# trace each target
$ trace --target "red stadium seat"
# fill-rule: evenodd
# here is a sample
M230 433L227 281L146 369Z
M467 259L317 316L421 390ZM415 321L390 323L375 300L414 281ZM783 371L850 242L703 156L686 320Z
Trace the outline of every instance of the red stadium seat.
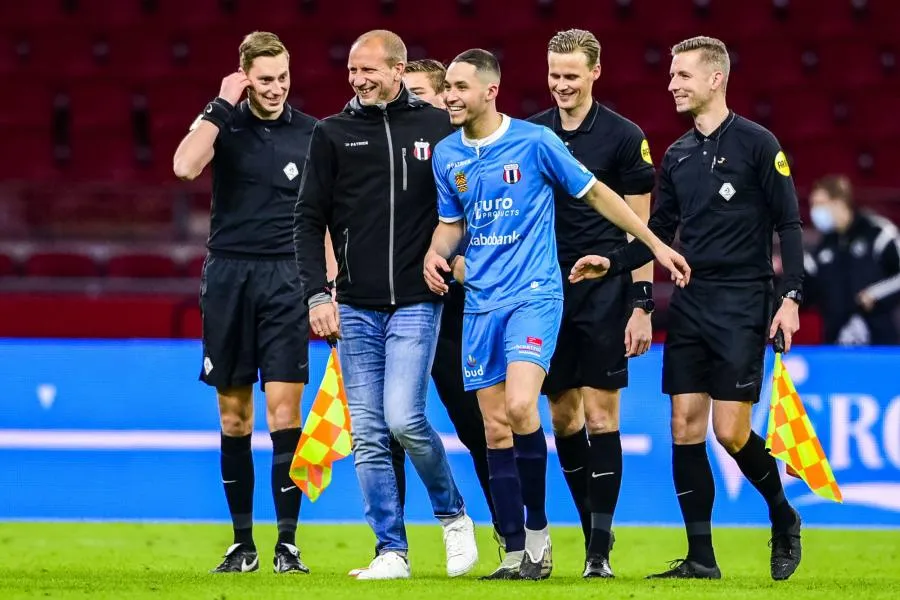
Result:
M0 254L0 277L8 277L16 275L16 264L12 257L8 256L5 254Z
M172 257L156 254L125 254L111 257L106 266L106 276L111 277L144 278L173 278L178 276L178 269Z
M69 277L78 278L99 276L100 272L96 263L92 257L82 254L52 252L34 254L29 256L25 263L25 276L54 277Z
M186 267L186 273L188 277L199 279L201 277L206 258L206 255L199 255L190 259Z

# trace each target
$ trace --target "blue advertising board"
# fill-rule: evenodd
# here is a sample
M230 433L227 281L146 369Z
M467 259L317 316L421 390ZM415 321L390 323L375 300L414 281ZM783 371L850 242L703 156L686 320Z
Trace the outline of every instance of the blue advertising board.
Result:
M0 340L0 381L4 382L0 405L0 519L228 520L218 469L218 420L214 391L198 382L200 347L196 341L102 341ZM798 480L785 476L786 493L809 524L824 526L900 526L900 348L845 349L812 347L796 349L785 359L845 495L843 505L821 500ZM623 487L616 518L618 523L681 524L672 482L668 399L660 393L661 350L655 346L646 356L631 361L631 385L623 394L621 426L625 454ZM728 454L710 438L710 457L717 487L714 518L717 523L767 525L764 502L741 474ZM332 485L315 504L304 500L302 520L362 522L362 504L351 458L337 464ZM475 520L490 522L470 459L456 438L444 409L432 387L428 402L428 418L443 437L459 484ZM272 448L265 426L263 396L257 393L254 443L257 480L255 511L257 521L275 520L267 481ZM550 457L548 473L548 514L553 523L572 523L578 519L555 456ZM425 490L409 465L408 520L419 522L432 520ZM311 382L304 397L304 414L312 401L328 357L328 345L316 341L310 348ZM760 403L754 408L754 429L764 435L771 375ZM550 433L546 399L540 403L545 431Z

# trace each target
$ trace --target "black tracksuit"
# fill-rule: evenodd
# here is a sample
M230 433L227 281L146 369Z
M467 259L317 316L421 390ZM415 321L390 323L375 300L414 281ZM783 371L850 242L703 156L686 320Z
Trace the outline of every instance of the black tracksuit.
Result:
M804 259L807 274L806 301L817 306L823 318L824 340L827 344L858 345L894 345L900 343L900 338L894 318L894 312L900 302L900 238L896 227L887 219L870 213L859 212L845 233L834 232L824 235L816 249ZM857 297L864 290L877 301L870 313L858 304Z

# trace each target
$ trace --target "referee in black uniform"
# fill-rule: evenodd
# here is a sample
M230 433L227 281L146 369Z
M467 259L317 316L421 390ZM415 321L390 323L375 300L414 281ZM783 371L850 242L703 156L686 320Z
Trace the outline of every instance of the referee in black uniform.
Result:
M789 578L801 561L800 516L787 502L774 458L766 450L764 440L751 430L751 408L759 400L766 344L780 328L789 351L792 334L799 329L798 307L802 296L803 254L798 203L787 160L775 137L768 130L728 110L724 97L730 66L726 45L714 38L696 37L674 45L669 87L679 113L691 113L695 127L674 143L662 160L657 200L649 226L665 243L671 243L680 224L682 252L693 268L690 286L674 290L663 362L663 392L672 395L673 477L690 544L687 557L668 571L650 577L683 578L721 578L713 550L710 524L714 495L714 483L705 443L711 405L715 436L766 501L772 526L771 575L776 581ZM605 257L587 256L577 262L570 279L626 272L652 259L643 244L631 244ZM780 237L784 274L782 294L773 293L772 230ZM773 304L781 306L772 319Z
M583 529L587 556L583 577L613 577L609 562L612 521L622 481L622 449L619 427L620 390L628 385L627 357L643 354L650 346L652 338L651 318L653 265L649 262L630 275L564 286L564 310L557 348L542 390L549 398L557 451L563 473L576 504ZM648 144L640 127L592 99L592 87L600 75L600 43L590 31L574 29L557 33L548 44L548 85L557 105L528 119L551 128L563 141L575 157L601 181L623 197L646 223L649 216L654 173ZM556 236L561 269L567 273L579 257L588 254L606 254L627 243L626 234L587 206L559 189L556 193Z
M206 106L176 151L173 165L177 177L194 180L208 163L212 164L213 186L209 251L203 270L200 297L203 333L203 355L200 379L217 390L221 423L221 473L234 530L234 542L214 572L242 572L258 570L258 557L252 534L254 474L251 446L253 423L253 384L260 380L266 397L267 419L273 446L271 485L279 530L274 559L274 572L308 572L294 541L302 495L289 476L289 467L301 433L300 399L308 376L308 314L294 256L292 232L294 205L315 120L285 104L290 86L289 54L276 35L262 31L247 35L240 47L240 70L224 78L219 95ZM245 89L248 99L239 102Z

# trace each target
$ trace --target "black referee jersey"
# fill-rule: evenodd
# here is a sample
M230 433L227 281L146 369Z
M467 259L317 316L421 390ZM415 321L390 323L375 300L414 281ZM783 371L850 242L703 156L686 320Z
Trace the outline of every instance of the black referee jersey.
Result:
M647 141L639 126L594 100L590 111L577 129L570 131L563 129L557 106L530 117L528 121L546 126L554 131L570 151L595 177L621 196L646 194L653 190L655 174ZM584 201L574 199L562 189L555 189L555 223L559 263L572 266L584 254L605 254L627 243L626 233L598 213Z
M669 147L662 160L656 202L649 223L650 229L665 243L672 244L680 224L680 248L692 270L692 279L715 281L771 281L774 275L772 264L773 229L779 234L784 274L782 291L801 290L803 278L803 254L801 224L796 193L787 159L774 135L763 127L730 111L728 116L716 130L706 136L694 128ZM653 255L644 244L636 242L610 254L611 275L631 270L653 259Z

